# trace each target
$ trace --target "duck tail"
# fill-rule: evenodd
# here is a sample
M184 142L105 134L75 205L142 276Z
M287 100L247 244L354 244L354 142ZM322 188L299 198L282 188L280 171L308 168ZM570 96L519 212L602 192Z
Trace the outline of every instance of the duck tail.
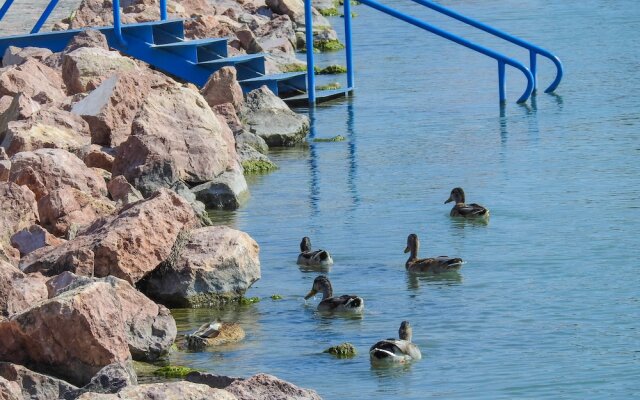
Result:
M373 348L375 349L370 350L370 357L374 359L382 360L392 358L396 356L391 352L390 351L378 348Z
M329 257L329 255L327 251L321 250L318 255L321 261L324 261L328 259Z
M356 308L363 306L363 299L362 299L358 297L355 297L351 299L351 301L347 304L351 307Z

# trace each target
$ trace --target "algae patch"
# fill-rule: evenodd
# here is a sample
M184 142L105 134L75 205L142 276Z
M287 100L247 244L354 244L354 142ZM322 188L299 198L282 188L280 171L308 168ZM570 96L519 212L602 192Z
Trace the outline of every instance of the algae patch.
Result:
M337 82L333 82L325 85L320 85L316 86L316 90L333 90L341 88L341 84Z
M167 366L157 369L152 373L157 376L161 376L167 378L183 378L190 373L198 370L187 367L181 366Z
M346 66L340 65L330 65L323 68L315 67L315 73L320 75L341 74L348 72Z
M337 8L335 7L331 7L333 8L321 9L318 10L321 15L325 17L338 16L339 14L339 12Z
M337 39L324 39L322 40L318 40L314 41L314 50L316 49L322 52L325 52L341 50L346 46Z
M305 64L299 63L289 63L281 67L282 72L286 73L295 72L306 72L307 68Z
M280 300L284 297L278 294L274 294L269 297L274 301Z
M357 353L355 347L350 343L346 342L339 345L331 347L322 352L324 353L328 353L333 355L339 358L349 358L354 357Z
M260 302L260 298L256 297L252 297L246 298L248 297L242 297L240 300L240 304L244 305L248 305L253 304Z
M270 172L278 169L277 165L269 161L263 160L248 160L241 163L244 170L244 174L261 174Z
M316 142L336 142L345 141L346 139L345 137L341 135L339 135L329 138L314 138L313 141Z

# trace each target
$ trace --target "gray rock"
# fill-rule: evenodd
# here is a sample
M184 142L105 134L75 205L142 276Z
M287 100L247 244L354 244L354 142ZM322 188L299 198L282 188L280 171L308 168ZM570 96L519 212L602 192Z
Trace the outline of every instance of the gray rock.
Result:
M235 136L237 149L240 149L243 145L247 145L262 154L267 154L269 148L267 144L263 138L253 133L244 131Z
M278 169L278 166L274 163L265 155L259 152L252 147L245 143L242 143L237 150L241 164L243 167L245 175L257 173L264 173Z
M88 47L101 48L107 50L109 50L108 42L107 41L106 36L99 31L94 29L85 29L79 33L74 36L69 42L63 52L65 53L69 53L79 48L84 47Z
M283 100L276 96L265 86L250 92L245 99L245 104L241 111L241 115L251 132L256 134L264 139L268 146L292 146L297 144L303 142L306 135L309 129L309 121L308 117L296 114L285 104Z
M40 248L48 246L55 246L64 243L64 240L58 238L52 235L39 225L34 224L17 232L11 237L10 242L12 246L20 251L21 256L24 256Z
M42 61L51 55L52 51L48 49L33 47L29 47L21 48L13 46L9 46L6 50L4 54L2 60L2 64L4 68L11 65L17 65L21 64L31 57L39 61Z
M248 186L242 173L238 168L230 171L227 171L211 181L197 186L191 189L198 200L204 203L207 208L212 209L216 209L235 210L245 203L249 196Z
M104 367L94 376L88 384L77 390L73 394L75 398L86 392L97 393L116 393L128 386L137 385L137 376L131 361L126 361L124 362L114 363Z
M242 380L242 378L236 377L230 377L222 375L212 374L195 371L188 374L185 378L185 380L191 382L200 384L204 384L213 388L222 389L226 388L234 382L238 380Z
M14 382L19 386L21 393L23 399L70 399L75 398L74 393L78 388L60 379L38 373L30 370L23 366L6 362L0 362L0 376L10 382ZM0 395L0 398L5 398Z
M205 204L197 199L196 196L185 183L181 181L177 181L169 187L173 190L190 204L200 222L204 226L210 226L214 224L209 217L206 208Z
M144 198L140 192L130 184L128 182L124 176L120 175L112 178L107 186L110 195L112 199L121 205L125 205L130 204L143 199Z

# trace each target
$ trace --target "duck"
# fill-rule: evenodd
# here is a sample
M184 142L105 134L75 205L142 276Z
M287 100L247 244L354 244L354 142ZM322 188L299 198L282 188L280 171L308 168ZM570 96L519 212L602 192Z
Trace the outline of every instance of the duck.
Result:
M457 187L451 190L450 197L443 203L446 204L454 200L455 204L450 213L450 217L461 217L471 219L479 219L488 218L491 212L485 207L475 203L467 204L465 202L465 194L462 188Z
M235 323L222 322L218 320L216 320L209 323L206 323L201 326L193 333L189 335L186 335L187 348L195 351L200 350L206 347L215 346L242 341L245 337L245 331L239 324Z
M354 295L344 295L337 297L333 297L333 293L332 286L328 278L324 275L320 275L314 279L312 288L304 298L306 300L312 297L318 292L322 292L322 299L316 309L321 312L340 312L361 313L364 308L364 301L361 297Z
M407 245L403 253L411 253L405 264L406 270L410 272L423 273L435 273L433 274L458 270L462 265L464 261L460 258L454 258L446 256L442 256L431 258L418 259L419 241L417 234L411 233L407 239Z
M333 260L329 252L325 250L321 250L311 251L311 242L309 237L303 237L300 246L301 253L299 255L296 263L300 265L324 267L328 266L333 265Z
M412 336L412 328L409 321L403 321L400 326L399 331L399 339L392 338L380 341L374 344L369 351L371 364L386 363L406 363L415 360L419 360L422 358L420 350L417 345L411 342Z

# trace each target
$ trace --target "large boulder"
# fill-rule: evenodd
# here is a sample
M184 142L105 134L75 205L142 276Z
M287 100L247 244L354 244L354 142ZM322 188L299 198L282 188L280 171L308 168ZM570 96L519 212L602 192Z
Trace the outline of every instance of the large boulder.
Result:
M27 61L17 66L11 66L0 71L0 96L8 95L15 96L19 93L23 93L28 97L42 104L54 102L60 102L64 100L66 96L64 85L60 72L53 69L34 59L28 59Z
M123 175L146 196L159 187L167 187L179 180L191 184L197 184L209 181L236 165L237 161L233 136L228 126L219 120L201 95L191 89L182 87L169 87L164 90L155 90L147 96L132 125L132 135L119 148L112 170L113 175Z
M87 167L77 156L63 149L41 149L31 152L24 152L13 155L9 181L26 186L35 194L37 201L52 191L65 186L77 189L96 198L101 198L107 194L107 190L105 180L93 170Z
M150 91L150 81L138 73L117 73L107 79L87 96L72 107L72 113L79 115L87 121L90 127L92 143L112 147L116 146L125 141L131 132L131 127L133 120L144 100L145 96Z
M173 191L161 189L146 200L135 203L121 209L118 214L100 220L72 240L50 250L43 249L35 251L21 260L21 268L25 271L41 271L47 275L55 275L66 270L82 275L102 277L112 275L134 283L153 270L169 256L172 247L181 230L194 228L199 224L190 205Z
M109 50L108 42L105 35L101 32L97 30L93 29L84 29L73 37L69 42L65 48L63 53L69 53L79 48L86 47L100 48L105 50Z
M236 380L224 389L236 396L237 400L270 400L274 399L301 400L321 400L321 398L315 391L308 389L304 389L271 375L265 374L257 374L248 379Z
M210 181L192 188L192 192L195 193L197 199L205 204L208 209L218 209L235 210L245 203L249 196L249 190L244 175L239 167L229 171L227 171Z
M166 305L180 307L189 307L216 304L241 297L252 284L260 278L259 246L248 234L223 226L213 226L194 230L180 238L174 246L171 257L141 283L140 287L152 298Z
M297 114L290 109L283 100L276 96L265 86L248 93L241 111L241 117L245 122L251 132L256 134L263 138L269 146L291 146L303 142L306 135L309 129L309 121L308 117Z
M232 67L224 67L212 74L201 92L208 104L212 107L226 103L230 103L236 108L242 104L243 100L243 93L236 76L236 69Z
M35 195L27 187L7 182L0 182L0 228L0 260L9 261L14 261L13 257L20 257L19 252L10 246L10 239L13 234L36 223L39 219Z
M301 0L266 0L266 4L273 12L281 15L285 15L289 16L293 20L304 20L304 2Z
M27 275L22 272L14 266L0 260L0 317L8 317L15 314L20 313L41 301L47 298L47 290L44 277L39 274Z
M122 72L129 72L138 71L139 67L132 59L122 56L116 51L110 51L102 48L90 47L81 47L63 55L62 74L69 93L72 94L81 93L95 89L105 80L115 73Z
M123 321L128 345L133 359L144 361L154 361L168 352L175 339L177 331L175 321L166 307L156 304L125 281L111 276L104 278L91 278L78 276L69 272L65 272L50 279L46 284L50 298L54 298L66 292L82 288L89 289L91 285L103 282L108 283L114 290L119 303L120 311Z
M9 46L6 50L2 58L2 66L5 67L13 65L19 65L25 62L29 59L35 59L41 62L52 54L51 50L43 48L32 47L28 47L22 48L13 46Z
M10 242L13 247L19 250L21 256L24 256L40 248L50 246L57 246L65 242L63 240L52 235L46 230L42 226L34 224L17 232L11 237Z
M67 111L52 108L33 113L27 118L8 123L4 139L1 144L10 156L20 152L31 151L43 148L56 148L74 152L86 145L90 142L89 128L86 122L77 116Z
M74 393L79 389L75 386L70 384L66 381L32 371L24 366L5 362L0 362L0 377L17 384L20 389L20 399L41 399L45 400L66 399L70 399L74 397ZM0 399L4 398L0 393Z
M86 384L104 366L117 362L124 362L130 358L123 316L115 291L110 284L101 282L64 293L52 299L41 302L19 314L14 315L0 323L0 359L11 362L28 366L38 372L45 372L79 386Z
M13 96L3 96L0 100L0 144L4 139L6 131L10 122L27 119L33 114L40 110L41 106L36 102L22 93L19 93Z
M234 395L224 390L212 388L206 385L199 384L183 381L160 383L152 383L139 385L129 386L114 394L107 394L85 393L76 399L79 400L115 400L119 399L128 400L167 400L171 399L190 400L237 400Z
M142 194L130 184L128 182L124 176L120 175L112 178L108 184L108 188L111 198L119 204L124 205L130 204L143 199Z

